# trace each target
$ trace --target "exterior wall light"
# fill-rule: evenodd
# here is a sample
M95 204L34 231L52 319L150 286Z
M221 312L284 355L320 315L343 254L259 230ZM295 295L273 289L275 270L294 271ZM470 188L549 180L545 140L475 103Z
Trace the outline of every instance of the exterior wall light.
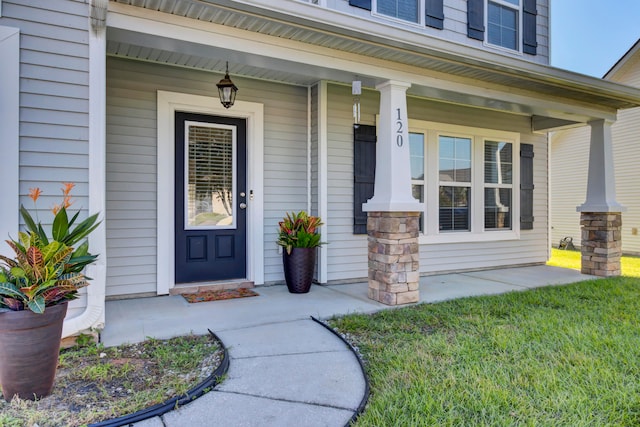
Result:
M360 117L360 105L361 85L361 81L355 79L352 83L353 107L353 116L355 125L359 125Z
M236 98L236 94L238 90L237 86L232 82L229 76L228 67L228 60L226 66L226 73L223 79L218 82L217 85L221 104L226 108L233 106Z

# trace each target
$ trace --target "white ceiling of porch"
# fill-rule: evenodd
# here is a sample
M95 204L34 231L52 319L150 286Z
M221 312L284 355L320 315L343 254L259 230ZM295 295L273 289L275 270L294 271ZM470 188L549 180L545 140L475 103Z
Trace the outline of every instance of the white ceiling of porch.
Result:
M216 72L224 74L227 59L231 56L220 51L217 55L211 57L202 56L192 53L184 53L184 51L174 51L142 46L128 42L108 40L106 48L108 55L124 57L202 70ZM231 75L239 75L253 78L304 86L313 84L319 80L313 76L283 71L278 69L268 68L237 63L232 61L229 65L229 71Z

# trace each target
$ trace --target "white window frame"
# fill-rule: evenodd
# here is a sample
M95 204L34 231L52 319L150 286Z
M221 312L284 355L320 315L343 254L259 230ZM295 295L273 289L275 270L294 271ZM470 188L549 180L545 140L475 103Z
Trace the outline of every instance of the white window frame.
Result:
M469 230L446 230L440 231L439 226L439 203L430 203L437 204L436 216L430 216L434 219L433 224L428 226L429 234L439 234L468 233L474 229L474 194L477 183L475 178L477 166L476 165L476 142L473 135L465 132L436 130L436 139L432 143L436 146L431 149L435 155L437 163L435 172L429 172L435 176L435 190L436 200L439 200L441 186L465 188L469 188L471 201L469 208ZM450 137L470 140L471 148L470 146L471 177L470 182L460 181L440 181L440 153L439 149L440 145L440 137ZM428 177L428 182L431 182L432 176L425 172ZM428 142L424 152L430 147ZM434 221L436 217L438 221Z
M485 0L484 10L485 16L484 15L485 31L485 36L484 45L491 48L500 50L505 52L521 54L523 53L523 32L523 0L519 0L519 5L517 6L505 0ZM517 20L517 32L516 37L517 49L512 49L499 45L493 44L489 42L489 24L488 22L489 6L490 1L501 6L507 7L517 11L518 15Z
M520 181L520 163L518 155L520 148L520 134L515 132L502 131L409 119L409 133L423 133L425 142L425 172L424 189L425 211L424 229L419 238L419 244L451 243L514 240L520 239L520 199L519 195ZM439 135L470 138L472 142L472 170L470 214L471 231L448 231L440 232L439 227ZM511 229L484 229L484 141L496 141L512 143L513 154L512 183Z
M380 13L377 12L377 6L378 0L372 0L371 11L372 16L383 19L391 21L405 25L413 26L418 28L422 28L426 25L425 8L425 0L418 0L418 22L409 21L391 16Z
M484 157L486 142L501 143L511 143L512 145L511 161L512 171L512 176L511 183L487 183L483 173L483 196L486 189L495 189L499 190L503 189L507 189L511 190L511 204L509 213L511 217L511 228L515 227L515 218L513 218L514 190L514 169L516 161L515 158L516 153L514 145L511 140L500 140L489 138L483 138L482 146L483 148L483 161L482 166L484 171L486 167L486 160ZM507 229L485 229L485 231L503 231ZM485 205L483 202L483 228L485 222L484 213Z

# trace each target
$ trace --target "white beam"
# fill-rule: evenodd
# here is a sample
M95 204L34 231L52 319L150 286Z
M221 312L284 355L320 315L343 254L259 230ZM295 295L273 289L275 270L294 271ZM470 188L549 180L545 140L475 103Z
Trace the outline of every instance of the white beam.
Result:
M370 212L411 212L424 210L423 205L412 196L411 185L410 158L408 123L406 97L406 90L410 87L409 83L394 81L389 81L375 87L380 91L380 122L377 129L376 160L376 167L374 197L363 205L363 211Z
M99 213L102 222L88 237L90 252L100 255L94 264L87 266L87 275L92 278L91 285L87 287L87 303L82 312L77 316L64 321L62 337L71 336L91 328L104 328L105 316L106 275L107 268L106 229L106 75L106 28L96 28L89 31L89 124L89 214Z
M2 202L0 206L0 243L0 254L11 256L9 247L3 243L10 235L16 238L19 225L18 207L19 203L19 100L20 46L20 32L18 28L0 26L0 79L0 129L0 151L2 155L2 167L0 167L0 181L2 185Z
M322 81L317 84L318 110L318 209L318 214L326 224L322 228L322 232L324 236L328 236L330 224L329 225L328 190L328 86L326 81ZM328 249L326 245L320 247L319 252L319 267L318 282L323 283L328 283Z
M612 122L604 120L596 120L589 122L591 133L588 178L586 201L583 205L577 207L577 212L623 212L627 209L619 204L616 200L614 167L611 130Z

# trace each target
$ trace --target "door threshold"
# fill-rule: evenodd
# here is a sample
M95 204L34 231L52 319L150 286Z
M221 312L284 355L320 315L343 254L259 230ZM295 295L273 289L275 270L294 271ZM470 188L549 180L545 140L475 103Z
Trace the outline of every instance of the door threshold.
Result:
M170 295L191 294L206 291L216 291L237 289L244 288L254 288L254 282L243 279L238 279L236 280L232 280L209 282L188 283L182 284L176 284L173 288L169 290Z

